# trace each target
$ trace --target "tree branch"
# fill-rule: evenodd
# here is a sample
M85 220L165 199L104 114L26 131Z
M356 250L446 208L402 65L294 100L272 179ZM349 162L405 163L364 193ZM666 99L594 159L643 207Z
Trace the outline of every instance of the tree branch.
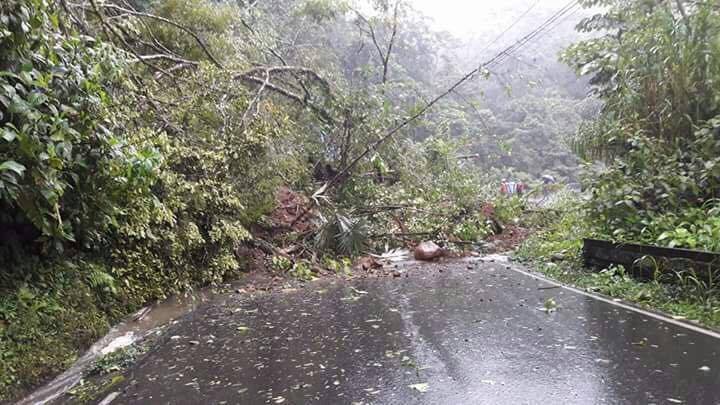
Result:
M383 61L383 71L382 82L384 85L387 81L388 70L389 66L389 62L392 50L397 33L398 25L398 20L397 18L400 1L398 0L395 4L394 12L393 17L393 28L387 51L385 57Z
M152 14L143 12L140 12L133 9L124 8L114 4L105 3L99 6L100 7L116 10L133 16L153 19L173 26L191 35L211 61L219 68L223 68L223 66L212 53L202 39L192 30L176 22L166 18ZM94 5L98 14L97 5Z
M688 30L688 36L692 35L692 28L688 15L684 6L682 2L682 0L676 0L676 3L680 12L684 22Z

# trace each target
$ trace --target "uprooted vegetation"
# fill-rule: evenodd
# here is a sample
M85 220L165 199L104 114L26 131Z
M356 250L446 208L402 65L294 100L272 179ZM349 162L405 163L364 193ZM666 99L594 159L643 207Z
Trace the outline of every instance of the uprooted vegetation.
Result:
M459 156L464 140L452 130L462 109L456 101L442 105L426 120L419 119L424 95L433 91L430 60L439 40L401 1L391 8L378 5L371 18L341 2L296 1L245 5L194 0L172 0L163 2L11 0L0 5L0 124L0 256L0 398L9 398L62 371L112 324L147 303L198 286L216 284L237 277L258 263L305 280L322 268L348 272L349 257L433 239L460 250L491 235L493 218L480 209L495 197L487 179ZM337 30L348 32L334 42L328 34Z

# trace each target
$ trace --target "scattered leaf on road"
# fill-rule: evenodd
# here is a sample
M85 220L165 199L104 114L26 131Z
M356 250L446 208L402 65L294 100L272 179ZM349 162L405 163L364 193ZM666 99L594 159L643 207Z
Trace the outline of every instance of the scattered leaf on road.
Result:
M410 388L418 391L419 392L424 393L428 391L429 389L429 384L427 383L417 383L419 384L415 384L409 385Z

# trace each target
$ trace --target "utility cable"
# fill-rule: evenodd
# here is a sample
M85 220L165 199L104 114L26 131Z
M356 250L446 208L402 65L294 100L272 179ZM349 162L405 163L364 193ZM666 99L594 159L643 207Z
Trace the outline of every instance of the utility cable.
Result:
M523 47L524 47L546 34L554 30L569 18L577 13L582 8L577 2L573 6L566 10L562 15L558 15L557 18L542 31L532 36L517 47L511 52L504 55L494 63L496 64L500 64L510 57L516 57L515 55L521 51Z
M350 171L364 158L377 149L397 133L418 119L442 99L452 93L463 84L484 71L491 65L504 55L510 55L514 49L518 49L540 33L544 31L553 23L568 12L572 7L578 4L578 0L574 0L557 12L550 18L533 31L485 62L481 63L478 67L467 73L450 87L418 109L410 116L387 131L374 142L367 146L365 150L356 157L344 168L315 193L322 193L346 178ZM293 221L297 222L310 211L307 209Z
M509 26L490 42L482 49L478 52L481 54L493 45L499 40L508 32L513 28L528 14L541 2L538 0L534 3L523 13Z
M487 61L486 66L491 66L499 63L507 57L517 52L531 41L548 31L553 24L566 15L576 6L579 4L578 0L574 0L570 2L560 10L554 14L537 28L519 40L502 51L488 62Z

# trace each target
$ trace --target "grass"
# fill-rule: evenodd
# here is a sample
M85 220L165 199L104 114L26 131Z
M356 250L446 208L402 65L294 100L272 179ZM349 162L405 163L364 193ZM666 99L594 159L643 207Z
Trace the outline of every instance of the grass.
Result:
M0 291L0 400L7 400L25 393L36 384L44 381L61 372L73 363L83 350L104 334L115 319L107 315L92 288L85 283L82 276L74 272L61 280L53 280L42 287L28 285L21 287L14 291Z
M177 282L184 272L158 272L147 263L147 273L155 277L141 279L135 284L111 280L101 276L110 272L109 267L99 262L87 262L79 259L53 262L45 262L36 257L22 264L22 268L14 269L15 278L2 278L3 274L0 268L0 402L18 399L71 366L82 353L109 330L110 326L153 300L164 298L156 292L169 295L178 291ZM204 285L189 279L188 283L199 286Z
M537 221L537 218L543 218L543 223L534 223L537 230L518 250L515 259L532 264L535 269L547 276L558 281L578 288L631 302L646 309L664 312L672 316L684 318L712 329L720 329L720 274L713 278L706 278L696 275L692 271L656 273L660 276L650 280L643 280L632 277L623 267L612 267L598 272L585 269L582 264L581 257L582 241L583 237L591 236L576 201L568 198L549 208L546 215L534 213L530 221Z

